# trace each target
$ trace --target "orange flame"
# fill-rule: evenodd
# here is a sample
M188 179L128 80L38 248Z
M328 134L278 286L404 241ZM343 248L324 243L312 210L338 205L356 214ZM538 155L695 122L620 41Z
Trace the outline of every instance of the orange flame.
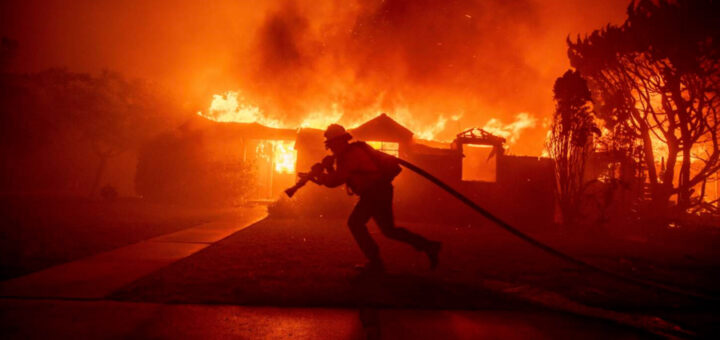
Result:
M273 170L278 173L286 173L291 174L295 173L295 168L297 156L297 152L294 148L294 141L286 141L269 140L258 143L255 151L259 158L263 159L271 164Z
M527 113L518 113L516 116L514 121L508 124L503 124L500 120L493 118L488 121L483 128L486 131L492 134L505 138L508 145L514 144L518 139L522 131L528 128L532 128L536 126L537 122L536 118Z
M229 91L224 94L218 95L214 95L207 114L198 111L198 115L217 122L258 123L269 127L280 128L286 127L281 121L268 117L257 107L246 103L244 98L237 91ZM258 144L256 151L262 158L272 162L274 171L278 173L295 173L295 165L297 157L297 153L294 149L294 141L266 141L269 145L269 150L266 149L266 144L262 143Z
M281 173L286 173L291 174L295 173L295 168L297 157L297 152L294 148L294 141L272 141L271 143L273 147L273 158L274 168L276 172Z
M258 123L269 127L280 128L297 128L298 126L268 116L259 108L248 103L239 91L229 91L225 93L213 95L213 99L207 112L198 112L198 115L217 122ZM299 125L299 127L308 128L325 129L328 125L339 122L344 124L349 128L354 128L377 116L382 110L370 111L360 117L351 121L344 118L344 113L337 104L333 104L330 111L318 111L312 112L305 117ZM406 108L398 108L394 112L386 113L392 118L413 131L418 138L432 140L445 129L448 121L457 121L462 118L462 114L452 115L449 119L440 114L434 124L423 124L413 117L412 113Z
M297 128L297 125L270 117L259 108L246 102L245 98L237 91L229 91L223 94L214 96L207 113L198 112L199 115L212 120L220 122L258 123L266 126L278 128ZM418 119L410 111L407 107L400 107L386 114L402 125L413 131L416 138L427 140L437 140L437 135L446 130L448 122L457 122L463 117L462 113L447 116L442 114L438 115L434 123L428 124ZM352 120L347 118L338 104L332 104L330 111L317 111L309 113L301 122L298 127L324 129L332 123L342 123L348 128L354 128L377 116L383 109L372 110ZM536 127L537 119L528 113L519 113L513 122L506 124L495 118L490 119L482 128L491 133L506 138L509 145L515 144L523 130ZM451 140L443 140L448 143Z
M258 107L245 103L245 98L241 96L239 92L233 91L229 91L224 94L218 95L213 95L213 99L207 113L198 112L199 115L214 121L223 122L251 123L256 122L269 127L281 127L281 122L277 120L267 117Z

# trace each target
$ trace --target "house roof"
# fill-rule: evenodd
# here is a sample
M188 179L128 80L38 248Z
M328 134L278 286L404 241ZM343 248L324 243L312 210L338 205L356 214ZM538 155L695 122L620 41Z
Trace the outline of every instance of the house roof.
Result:
M306 128L296 129L285 129L268 127L257 123L216 122L199 116L193 116L184 126L184 128L193 128L205 130L212 130L214 135L220 138L239 138L278 140L295 140L300 144L311 144L323 145L323 130ZM355 128L347 131L357 140L408 143L412 142L413 132L383 113L378 116Z
M355 138L360 140L397 142L401 143L408 142L412 139L413 132L391 118L384 113L355 128L348 131Z
M417 143L417 142L412 144L412 152L416 154L423 155L451 156L457 155L461 155L457 149L452 149L448 147L437 147L425 144Z
M500 146L506 142L505 138L494 135L480 128L472 128L457 134L455 142L459 144L470 144Z
M268 127L257 123L216 122L199 116L193 116L185 125L213 131L213 135L219 138L229 138L238 137L250 139L283 140L296 140L297 129L285 129Z

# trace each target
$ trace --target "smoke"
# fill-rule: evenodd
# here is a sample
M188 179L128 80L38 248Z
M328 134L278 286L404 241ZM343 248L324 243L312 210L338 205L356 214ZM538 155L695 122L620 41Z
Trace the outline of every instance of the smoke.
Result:
M527 0L510 3L503 1L467 2L436 0L389 0L372 2L358 2L353 11L330 7L320 11L309 6L304 8L295 2L285 2L278 8L269 12L256 37L256 52L247 56L255 61L255 68L243 78L250 80L245 89L269 112L288 115L290 119L308 111L334 104L340 105L350 120L369 111L395 111L404 107L429 124L437 120L437 116L464 114L473 117L480 113L490 116L501 108L505 111L522 111L540 104L532 94L539 84L538 72L523 59L527 47L520 38L542 33L535 5Z
M628 0L567 2L559 0L473 1L442 0L270 1L120 1L30 1L2 3L2 34L20 42L14 70L27 71L62 65L78 71L96 71L107 67L135 77L155 79L178 91L187 109L207 110L214 95L239 90L247 105L257 107L271 119L300 125L309 117L338 116L343 124L351 124L384 112L410 120L409 128L429 127L438 139L448 139L461 130L475 126L482 127L492 120L512 123L520 112L539 120L549 117L553 109L552 82L568 68L564 41L567 35L585 34L608 23L622 21ZM539 154L545 132L538 126L527 127L513 149L516 153Z
M299 123L313 111L342 112L341 123L361 121L384 111L396 118L409 111L411 119L400 119L403 124L428 127L438 139L449 139L464 128L490 126L497 130L520 132L524 128L534 128L535 124L499 126L499 121L514 121L520 112L529 121L550 115L553 106L550 85L557 74L545 72L549 68L562 70L565 46L560 45L558 51L544 57L532 54L548 42L548 35L557 34L547 16L548 5L534 0L504 1L387 0L383 1L358 1L348 5L340 2L319 7L312 3L285 0L269 10L260 25L247 58L252 61L252 67L242 75L242 90L250 100L276 119ZM533 148L541 145L543 131L528 135L541 139L522 151L537 153ZM553 38L562 39L570 32L563 32Z

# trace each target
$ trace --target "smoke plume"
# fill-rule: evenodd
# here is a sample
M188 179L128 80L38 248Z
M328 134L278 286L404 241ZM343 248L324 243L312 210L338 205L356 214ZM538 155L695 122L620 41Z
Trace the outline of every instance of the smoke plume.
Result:
M269 118L299 125L309 117L339 116L341 123L353 124L386 111L414 130L429 129L438 139L450 139L463 128L510 125L506 130L515 130L517 126L528 126L512 148L516 153L539 154L544 136L543 124L520 124L515 120L522 115L542 123L553 111L552 81L568 67L564 42L567 35L585 34L610 22L621 23L628 0L600 1L479 0L473 1L439 0L301 1L153 1L30 1L2 3L2 34L20 42L12 70L27 71L62 65L78 71L95 71L110 67L133 77L151 78L177 91L187 109L207 110L214 95L239 90L247 105L258 107Z

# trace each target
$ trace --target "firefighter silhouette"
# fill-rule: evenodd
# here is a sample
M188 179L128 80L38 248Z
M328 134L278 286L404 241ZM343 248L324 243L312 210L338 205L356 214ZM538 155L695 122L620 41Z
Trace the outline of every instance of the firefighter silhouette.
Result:
M333 155L325 158L322 163L324 171L313 179L317 183L331 188L345 184L351 192L358 195L359 199L348 219L348 226L356 242L369 261L363 265L358 265L358 269L369 272L383 272L384 268L378 245L371 236L366 225L370 218L374 219L383 235L389 238L409 244L415 249L427 254L432 270L437 266L441 243L429 240L404 228L395 225L393 210L393 189L392 180L401 170L396 158L374 149L362 141L349 142L353 138L341 125L331 124L324 133L326 148L331 150Z

